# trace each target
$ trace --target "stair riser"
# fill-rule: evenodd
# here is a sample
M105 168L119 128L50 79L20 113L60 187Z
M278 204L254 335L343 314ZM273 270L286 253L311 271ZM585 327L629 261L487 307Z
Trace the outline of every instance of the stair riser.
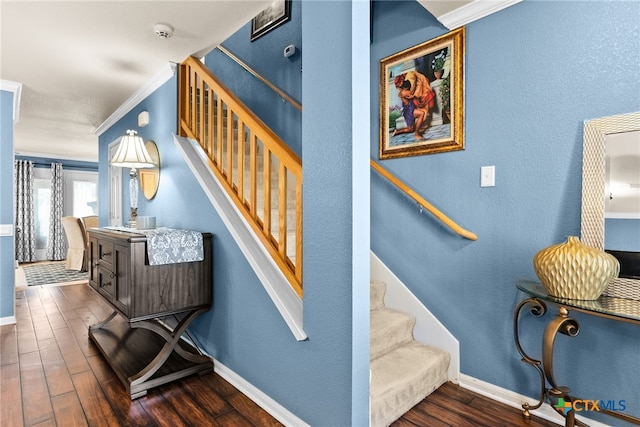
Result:
M373 310L380 308L384 305L384 298L386 291L386 285L384 282L376 281L372 281L370 288L370 309Z
M371 367L372 374L371 389L371 427L378 427L387 426L401 416L447 381L447 371L450 360L449 354L442 350L420 344L414 341L372 362Z
M371 310L371 317L370 348L370 358L373 360L386 354L396 348L413 341L413 328L415 324L415 319L405 313L384 308L377 310Z
M371 314L370 333L371 382L370 387L371 410L370 414L371 426L376 427L388 426L448 380L448 369L451 357L446 351L422 344L413 339L413 328L416 320L408 314L384 307L385 284L380 282L372 282L370 289Z

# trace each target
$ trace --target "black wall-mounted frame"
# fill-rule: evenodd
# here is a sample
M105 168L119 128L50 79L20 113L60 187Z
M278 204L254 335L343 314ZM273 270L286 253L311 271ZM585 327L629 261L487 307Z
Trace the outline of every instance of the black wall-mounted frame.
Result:
M265 34L282 24L290 20L291 14L291 0L281 0L275 2L252 19L251 24L251 41L254 41Z

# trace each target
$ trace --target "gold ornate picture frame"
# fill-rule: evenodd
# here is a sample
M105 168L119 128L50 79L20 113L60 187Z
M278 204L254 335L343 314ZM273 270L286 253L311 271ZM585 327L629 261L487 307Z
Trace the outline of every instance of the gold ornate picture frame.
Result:
M465 29L463 27L449 33L382 59L380 65L380 159L386 159L451 151L464 149L463 84L464 72L463 68L465 43Z

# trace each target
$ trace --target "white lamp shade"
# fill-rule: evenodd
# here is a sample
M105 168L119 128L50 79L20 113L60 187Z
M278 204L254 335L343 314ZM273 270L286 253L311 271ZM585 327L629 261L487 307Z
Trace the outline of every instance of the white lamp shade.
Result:
M120 144L114 156L111 160L111 165L119 167L142 168L151 168L155 167L153 160L145 147L143 139L137 135L135 131L131 130L128 130L126 135L121 138Z

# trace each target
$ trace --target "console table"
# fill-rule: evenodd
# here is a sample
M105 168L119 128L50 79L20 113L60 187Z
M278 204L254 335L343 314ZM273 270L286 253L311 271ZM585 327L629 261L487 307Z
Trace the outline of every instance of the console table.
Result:
M569 315L571 310L614 320L640 324L640 301L603 296L596 300L579 300L559 298L548 295L546 289L539 283L531 281L520 281L517 285L518 289L526 293L529 297L521 301L515 309L513 326L515 343L518 351L522 357L522 361L531 365L539 372L541 384L541 390L538 403L532 406L527 403L522 404L524 417L530 417L530 411L539 408L546 400L561 415L565 418L565 426L587 425L575 419L575 412L570 403L580 400L570 395L569 387L559 385L555 379L553 368L553 350L555 338L558 333L573 337L579 333L579 323ZM558 315L547 323L542 340L542 361L534 359L526 354L521 346L519 338L518 321L522 310L526 307L530 308L530 313L536 317L544 316L547 311L546 303L551 303L558 307ZM640 419L619 411L602 409L599 411L632 423L640 425ZM570 406L564 410L558 410L556 406L560 398Z
M115 310L103 320L89 327L89 335L125 387L132 400L147 394L148 389L197 373L202 374L213 371L213 361L198 349L181 339L190 323L198 316L210 308L212 300L212 249L210 233L202 233L204 260L160 265L150 265L147 253L147 238L144 234L108 229L89 229L89 256L90 260L89 283ZM172 328L168 324L168 318L178 325ZM124 321L120 317L115 321L117 314L121 315Z

